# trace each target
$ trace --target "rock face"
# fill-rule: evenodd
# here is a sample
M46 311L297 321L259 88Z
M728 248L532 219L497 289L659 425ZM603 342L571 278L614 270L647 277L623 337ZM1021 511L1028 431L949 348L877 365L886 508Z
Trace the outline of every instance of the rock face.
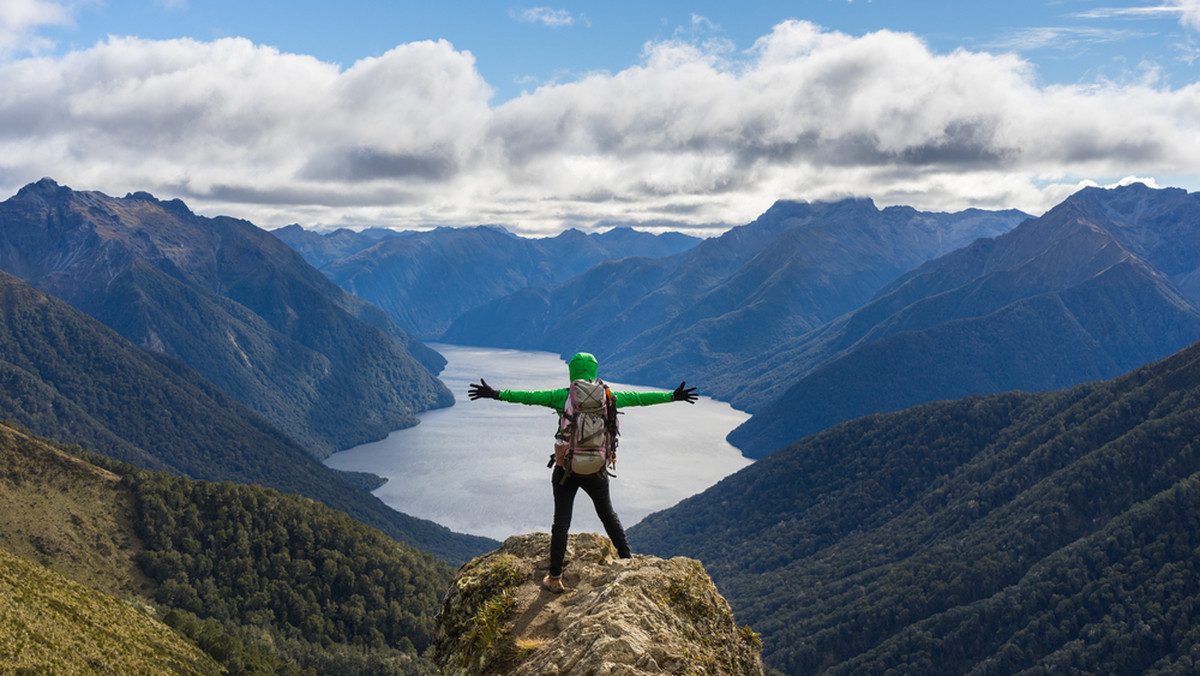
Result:
M564 574L565 592L555 595L539 585L548 568L550 536L544 532L510 537L499 549L463 565L438 612L433 657L445 675L521 674L536 675L563 674L762 674L759 637L750 628L736 626L731 610L699 562L681 556L667 560L642 555L620 560L609 540L593 533L571 535Z

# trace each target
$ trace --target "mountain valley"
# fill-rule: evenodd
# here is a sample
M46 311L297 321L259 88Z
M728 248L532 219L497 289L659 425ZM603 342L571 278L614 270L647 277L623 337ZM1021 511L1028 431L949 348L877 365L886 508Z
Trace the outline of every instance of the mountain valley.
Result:
M587 235L573 228L551 238L532 239L515 236L500 228L483 226L471 228L441 228L428 232L404 232L382 237L373 229L356 234L341 230L322 235L291 226L273 232L341 287L381 308L399 327L424 339L438 339L462 313L486 302L529 287L539 287L563 281L605 261L636 257L658 258L688 250L701 240L677 233L649 234L618 226L601 234Z
M442 526L398 513L322 464L294 440L180 362L136 346L85 314L5 273L0 273L0 408L4 418L39 435L82 446L126 463L205 480L255 483L306 496L345 511L403 541L414 543L450 561L464 561L493 544L487 539L455 534Z
M761 635L763 663L781 673L1016 673L1021 672L1188 673L1196 662L1200 466L1200 196L1138 184L1082 190L1038 217L1015 211L924 212L857 199L810 203L780 201L756 220L706 240L622 229L533 240L488 225L423 232L264 230L239 219L200 217L176 200L75 191L43 178L0 205L0 500L0 556L21 556L21 579L37 580L38 605L84 592L89 607L129 606L147 621L142 645L169 627L170 650L193 671L431 674L432 618L457 566L498 546L389 509L367 491L375 478L331 471L319 458L416 422L417 413L455 403L437 376L446 362L422 340L569 353L586 348L620 381L672 388L682 380L754 414L729 437L755 463L628 529L635 552L700 560L738 619ZM93 620L64 640L93 645L107 631ZM0 598L14 598L10 581L0 580Z

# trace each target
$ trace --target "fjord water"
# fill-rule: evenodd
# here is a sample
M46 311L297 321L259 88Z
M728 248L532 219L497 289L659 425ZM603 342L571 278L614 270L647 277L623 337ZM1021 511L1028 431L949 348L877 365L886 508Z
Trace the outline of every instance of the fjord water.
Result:
M325 463L334 469L371 472L389 480L373 493L398 511L436 522L460 532L502 539L514 534L549 530L552 517L551 471L547 466L558 416L550 409L488 400L470 401L467 396L468 385L481 377L497 389L553 389L567 385L566 363L553 353L431 344L449 362L440 377L456 396L456 405L420 414L420 425L391 433L385 440L366 444L332 455ZM750 417L724 403L701 397L696 404L672 403L623 409L616 476L610 484L614 505L625 527L704 489L752 462L724 440L727 433ZM577 498L572 530L603 532L589 499L581 492ZM609 382L615 390L654 390Z

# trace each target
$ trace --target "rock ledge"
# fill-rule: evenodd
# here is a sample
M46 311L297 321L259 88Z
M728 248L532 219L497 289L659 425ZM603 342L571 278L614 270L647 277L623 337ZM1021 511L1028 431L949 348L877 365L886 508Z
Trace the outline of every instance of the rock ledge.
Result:
M539 586L549 564L549 534L537 533L510 537L499 549L463 565L446 595L435 627L434 658L445 675L521 674L536 675L565 674L635 675L650 674L762 674L759 637L747 627L737 627L730 609L699 562L680 556L669 560L640 555L620 560L608 539L590 532L570 536L564 579L569 590L556 596Z

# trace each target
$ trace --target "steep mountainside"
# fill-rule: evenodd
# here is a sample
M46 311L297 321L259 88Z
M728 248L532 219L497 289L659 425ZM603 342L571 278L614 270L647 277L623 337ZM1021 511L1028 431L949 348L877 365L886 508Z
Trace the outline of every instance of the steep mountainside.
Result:
M1186 228L1178 219L1200 217L1200 198L1136 185L1110 190L1089 189L995 240L983 240L930 262L891 283L864 307L802 338L779 346L771 357L731 367L724 377L743 381L732 403L756 414L729 436L750 457L759 457L805 435L868 413L896 410L927 401L1018 389L1038 391L1111 377L1167 355L1200 338L1200 311L1170 280L1186 280L1200 257L1189 259L1182 252L1200 253L1197 220ZM780 372L793 374L793 385L784 391ZM1155 264L1167 265L1175 273L1169 275Z
M683 555L702 559L739 618L763 634L765 663L788 673L1014 673L1030 671L1076 673L1186 673L1194 669L1192 648L1200 632L1194 599L1200 590L1200 463L1200 343L1119 378L1049 393L1010 393L927 404L894 414L880 414L844 423L794 443L669 510L649 517L629 531L634 548L664 556Z
M256 483L320 500L400 539L451 561L462 561L488 548L492 540L455 534L437 524L400 514L320 463L288 436L177 361L136 346L93 319L11 276L0 272L0 419L11 420L41 435L85 446L119 460L151 469L163 469L201 479Z
M291 226L274 232L341 287L379 306L401 328L427 339L438 338L456 317L471 308L519 289L556 283L602 262L634 256L661 257L689 249L700 240L677 233L655 235L619 227L601 234L586 235L578 230L568 230L553 238L535 239L521 238L497 227L441 228L427 232L405 232L382 238L370 230L355 236L340 230L323 237Z
M134 529L136 509L134 497L116 474L4 425L0 425L0 467L6 468L0 476L0 548L41 564L77 582L118 597L145 596L153 592L153 584L136 565L134 558L143 546Z
M199 675L224 673L215 661L170 628L123 601L78 583L0 548L0 659L6 673L21 674L138 673Z
M1200 227L1200 196L1176 188L1152 189L1142 184L1134 184L1110 191L1097 188L1085 188L1071 198L1073 206L1093 221L1107 224L1106 229L1128 249L1165 274L1192 302L1200 304Z
M603 264L556 286L523 290L462 315L442 337L447 342L543 349L568 354L580 348L597 353L614 379L665 386L677 384L681 377L700 384L705 393L721 398L730 397L738 381L714 377L733 364L774 350L779 343L803 334L866 302L878 288L924 261L984 237L1006 232L1027 216L1018 212L967 211L955 214L932 214L899 207L878 210L869 200L847 200L830 203L779 202L754 222L703 242L687 252L656 260L634 259Z
M379 310L341 290L274 237L244 221L222 217L210 219L196 216L179 200L161 202L142 192L118 200L96 192L77 192L44 178L0 204L0 267L102 321L133 342L183 361L223 390L267 418L319 456L384 436L394 429L415 424L415 412L451 404L454 398L430 372L445 364L441 357L393 326Z
M448 566L314 501L256 486L194 481L162 473L139 470L76 447L65 447L0 425L0 501L5 509L0 526L0 664L26 666L34 673L160 673L153 656L179 650L165 646L186 636L232 673L311 673L431 674L433 665L419 656L432 640L433 618L441 591L452 575ZM80 584L69 584L9 554L10 548ZM129 604L103 596L95 588L128 600ZM192 663L205 663L192 646ZM160 618L180 635L149 619ZM90 663L75 670L68 668L82 659Z

